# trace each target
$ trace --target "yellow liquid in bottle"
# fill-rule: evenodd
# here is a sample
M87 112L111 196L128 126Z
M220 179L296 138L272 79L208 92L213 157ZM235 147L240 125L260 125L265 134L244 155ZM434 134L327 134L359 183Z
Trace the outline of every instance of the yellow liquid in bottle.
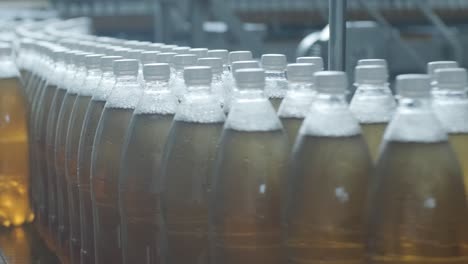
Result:
M449 137L449 142L451 143L452 147L456 154L462 169L465 185L465 193L468 193L468 133L466 134L450 134Z
M380 146L383 139L383 137L385 130L387 126L387 123L361 123L361 125L363 136L368 146L369 150L369 151L374 162L376 162L379 155Z
M0 79L0 225L5 226L19 226L26 222L30 222L34 219L34 215L30 207L29 198L29 163L26 101L22 94L19 79L15 78Z

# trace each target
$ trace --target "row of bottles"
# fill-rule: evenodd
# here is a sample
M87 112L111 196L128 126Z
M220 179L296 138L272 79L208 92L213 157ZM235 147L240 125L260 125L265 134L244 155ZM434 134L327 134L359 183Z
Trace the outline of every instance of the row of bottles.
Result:
M280 54L264 54L260 62L253 59L250 51L213 50L86 36L86 40L76 36L56 43L23 39L15 57L20 73L1 80L2 102L8 88L7 81L16 82L13 90L28 104L23 109L24 136L22 153L25 162L21 168L31 168L30 187L24 181L25 194L31 189L31 204L40 233L65 263L287 263L466 263L468 259L467 213L463 171L468 163L467 150L468 116L467 73L454 62L429 63L429 75L403 75L396 77L397 102L388 84L388 70L385 60L361 60L355 70L356 91L349 106L347 100L348 79L344 72L323 71L322 59L314 57L297 58L296 63L287 64L286 57ZM0 46L1 55L11 64L11 47ZM24 205L21 222L32 221L34 215ZM22 148L12 146L5 155L10 157ZM2 118L8 118L19 110L11 109ZM13 214L0 206L6 218ZM28 141L30 164L26 163Z

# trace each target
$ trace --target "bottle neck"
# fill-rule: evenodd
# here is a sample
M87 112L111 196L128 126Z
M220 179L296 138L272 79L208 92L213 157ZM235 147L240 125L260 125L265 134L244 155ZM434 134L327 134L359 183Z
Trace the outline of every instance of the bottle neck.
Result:
M235 97L235 98L239 100L259 100L263 99L266 100L266 98L264 94L264 91L261 89L260 88L256 89L248 88L250 89L238 89L237 93Z
M461 98L468 97L467 94L468 88L463 85L441 85L437 87L437 94L435 95L442 97L450 97L452 98L459 97Z
M211 86L207 85L187 85L187 90L189 94L210 94L211 90Z
M102 73L100 69L98 68L91 68L87 70L87 76L90 77L97 77L102 75Z
M421 97L410 97L400 96L399 100L398 109L401 112L407 113L410 112L432 112L432 102L431 98L427 96Z
M313 90L313 88L314 86L312 82L304 82L290 81L288 87L289 85L289 89L294 91L309 90Z
M329 93L324 93L322 92L317 94L314 103L321 104L325 104L339 106L346 106L346 108L348 104L346 98L346 94L342 93L335 93L337 94Z
M284 71L266 70L265 73L265 78L268 79L286 79L286 72Z
M357 89L359 90L368 91L383 90L387 90L388 88L388 83L384 82L380 82L382 83L375 83L371 84L367 83L358 83L357 85Z
M119 75L115 77L117 82L125 82L132 83L130 82L135 82L139 81L137 79L137 75Z
M169 91L169 83L168 81L154 80L148 80L150 81L145 81L145 90L148 91Z

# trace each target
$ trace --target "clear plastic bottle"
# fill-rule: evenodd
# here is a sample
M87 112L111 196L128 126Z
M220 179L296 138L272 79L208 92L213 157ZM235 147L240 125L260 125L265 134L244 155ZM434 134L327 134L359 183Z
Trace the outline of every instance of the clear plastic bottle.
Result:
M0 197L1 202L0 207L0 226L19 226L26 222L30 222L34 219L34 215L31 209L29 197L30 184L29 169L27 107L27 102L21 87L20 76L19 70L16 67L12 55L12 48L7 44L0 44L0 117L0 159L2 162L0 165Z
M218 58L222 59L223 63L223 74L226 75L229 73L229 62L228 64L229 58L229 51L225 49L218 49L214 50L209 50L206 55L207 57L214 58Z
M261 60L262 68L265 70L266 78L265 94L269 99L276 110L278 110L284 97L286 96L288 86L286 78L286 69L287 63L286 56L282 54L263 54Z
M461 68L454 68L452 69L440 69L435 71L436 79L436 85L438 92L438 96L433 98L432 105L435 113L438 119L449 135L449 140L457 156L462 169L465 183L465 193L468 193L468 98L467 91L468 83L466 70Z
M387 68L383 66L370 65L368 66L357 66L355 70L355 85L357 89L350 103L350 110L358 120L362 128L364 137L365 138L373 160L376 161L379 154L379 148L383 139L383 134L395 111L396 107L396 103L388 84L388 75Z
M186 92L186 86L184 80L184 68L186 67L195 66L197 63L197 56L196 56L192 54L185 54L183 55L178 55L174 56L173 60L175 67L175 73L173 82L171 83L171 87L172 91L179 101L182 101L183 97Z
M432 61L434 62L429 62L427 65L427 73L430 77L431 78L431 82L432 92L433 96L437 96L438 92L438 90L436 86L436 73L435 75L436 70L440 69L449 68L455 68L459 67L457 62L455 61Z
M160 53L156 51L145 51L141 53L141 64L144 65L148 64L157 63L157 55Z
M381 154L374 174L370 198L370 214L368 236L368 263L466 263L468 259L466 252L466 237L467 209L464 188L460 168L455 155L448 142L447 134L438 121L431 107L431 96L430 77L426 75L409 74L398 76L396 86L400 98L397 110L385 133Z
M309 63L294 63L287 66L288 84L288 91L278 111L278 115L281 120L289 139L290 148L292 149L297 137L299 129L310 108L316 93L314 86L314 73L319 71L319 69L316 65Z
M144 66L145 88L142 96L131 119L125 138L120 166L119 190L122 231L122 246L124 263L161 263L159 236L161 228L160 217L160 196L161 164L163 151L178 103L177 99L169 89L170 69L169 64L148 64Z
M197 58L198 59L207 57L208 49L206 48L193 48L189 50L189 54L195 55Z
M119 165L124 138L127 129L134 110L143 91L141 85L137 80L139 63L137 60L126 59L114 61L114 73L116 77L116 83L106 103L98 125L96 131L91 158L91 190L93 209L96 263L122 263L120 219L118 203L118 187Z
M94 238L94 226L91 197L90 181L91 165L91 157L93 145L97 127L103 111L107 99L115 84L115 77L113 71L113 62L123 58L119 56L106 56L101 58L100 67L102 73L102 77L93 91L93 95L86 111L80 136L78 151L78 164L77 171L79 192L80 206L81 246L81 264L90 264L95 263Z
M229 88L227 88L226 101L224 109L226 113L228 113L230 108L231 102L233 102L238 91L236 85L232 79L230 78L235 77L236 73L236 71L241 69L256 68L260 68L260 65L258 61L251 60L249 61L239 61L233 62L231 66L229 67L231 68L230 77L226 79L225 85Z
M100 60L103 54L92 54L85 56L86 76L81 85L81 87L77 92L77 96L70 113L65 146L66 164L66 175L68 183L69 201L68 205L70 220L72 259L72 263L80 263L81 249L81 233L80 214L79 185L77 169L78 167L78 150L80 137L85 115L93 94L102 76L100 68Z
M78 259L76 248L78 245L75 240L79 234L79 230L73 230L71 224L75 220L75 212L71 211L70 208L72 201L72 195L70 187L71 183L67 173L70 163L69 165L66 159L66 146L68 129L72 110L79 92L82 88L87 75L86 66L86 56L90 54L83 52L76 55L75 60L76 64L74 77L69 81L71 82L64 84L68 87L62 102L56 124L57 125L55 143L55 161L56 175L59 180L60 184L58 187L63 193L63 210L68 210L68 219L65 219L65 222L68 226L70 242L70 260L74 264L76 259Z
M210 200L210 221L211 235L210 239L212 259L212 263L285 263L285 257L281 237L281 205L282 187L287 175L286 166L289 155L287 137L272 105L263 93L265 85L265 72L261 69L243 69L236 72L236 82L239 90L225 124L216 158L216 166L214 170Z
M222 59L218 58L200 58L202 59L198 59L198 65L203 66L211 67L213 79L212 78L211 88L213 93L219 98L221 107L224 108L227 91L228 88L227 88L223 78L223 63Z
M210 84L212 79L211 68L202 66L185 68L184 77L188 91L177 110L163 156L162 169L162 212L166 241L164 258L168 263L179 264L192 262L203 263L208 263L208 195L210 184L210 180L219 139L225 118L224 113L220 106L218 97L211 93Z
M313 104L302 125L294 147L291 159L291 168L288 180L288 196L285 211L285 229L286 239L285 243L291 263L317 263L325 259L329 263L364 263L365 253L365 236L366 232L365 217L365 209L369 183L372 170L372 161L358 123L350 111L346 100L347 82L345 72L319 72L315 74L315 83L317 94Z
M229 73L226 79L226 82L228 86L234 88L235 86L235 78L234 74L235 72L232 67L234 62L243 61L249 61L253 60L253 56L251 52L249 51L231 51L233 52L229 52L228 57Z
M297 63L311 63L315 65L322 71L324 70L324 63L322 58L320 57L298 57L296 60Z

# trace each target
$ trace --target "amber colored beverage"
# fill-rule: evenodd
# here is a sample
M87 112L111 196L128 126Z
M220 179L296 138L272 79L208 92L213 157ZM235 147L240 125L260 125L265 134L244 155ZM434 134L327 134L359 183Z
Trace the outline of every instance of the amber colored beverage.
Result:
M27 111L26 101L21 89L19 79L15 77L0 79L0 118L0 202L0 225L7 226L19 226L26 222L30 222L35 218L30 206L29 193L30 187L29 168Z
M388 124L386 123L361 123L362 133L365 140L368 146L371 156L372 157L374 161L376 161L379 155L379 150L383 137L386 128Z

